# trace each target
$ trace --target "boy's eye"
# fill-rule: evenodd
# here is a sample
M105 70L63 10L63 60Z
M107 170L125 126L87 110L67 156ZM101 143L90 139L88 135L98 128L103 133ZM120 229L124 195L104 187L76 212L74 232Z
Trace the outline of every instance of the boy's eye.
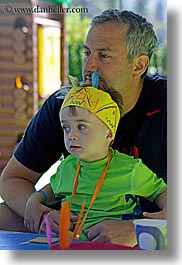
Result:
M64 132L69 133L70 131L70 127L68 126L63 126L62 128Z
M81 124L79 124L78 127L78 129L82 131L83 130L87 127L86 126Z

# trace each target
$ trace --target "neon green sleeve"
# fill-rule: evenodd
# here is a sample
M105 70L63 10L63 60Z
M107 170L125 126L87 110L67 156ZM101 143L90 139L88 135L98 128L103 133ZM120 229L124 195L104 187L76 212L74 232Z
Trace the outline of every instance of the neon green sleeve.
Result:
M131 185L134 194L137 194L148 199L148 200L153 201L159 196L159 194L163 192L167 187L167 186L163 180L162 178L158 178L156 174L154 173L147 167L142 163L141 159L136 159L135 161L135 165L133 171L133 173L131 179Z

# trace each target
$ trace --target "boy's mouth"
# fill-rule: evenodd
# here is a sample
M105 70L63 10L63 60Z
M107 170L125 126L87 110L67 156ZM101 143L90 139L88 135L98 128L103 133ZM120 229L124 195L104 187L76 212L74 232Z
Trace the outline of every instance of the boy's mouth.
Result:
M79 151L81 148L81 146L74 145L70 145L70 150L75 151Z

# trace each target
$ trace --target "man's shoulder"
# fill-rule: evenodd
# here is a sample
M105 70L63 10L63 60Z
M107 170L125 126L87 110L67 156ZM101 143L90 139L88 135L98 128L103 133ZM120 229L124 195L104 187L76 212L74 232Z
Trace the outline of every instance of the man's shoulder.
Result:
M147 89L149 91L157 93L161 93L166 94L167 92L167 79L163 77L157 76L145 76L143 85L143 89Z
M62 103L64 99L64 97L62 95L62 88L61 88L55 92L46 98L46 99L43 104L44 106L44 104L47 105L53 105L51 104L55 105L58 105L60 108L60 106Z
M146 75L144 78L144 80L147 80L148 82L155 83L162 83L167 84L167 79L168 78L164 77L158 75L154 76Z
M143 97L144 97L148 107L151 108L151 107L155 109L156 107L160 107L163 109L165 109L167 104L167 79L159 76L146 76L144 80L143 89Z
M65 96L68 91L68 90L64 89L69 87L70 86L66 87L62 87L58 90L54 92L54 93L47 97L41 106L35 118L39 118L40 114L43 118L45 115L48 120L50 119L48 118L59 121L59 116L58 114L60 110L62 104Z

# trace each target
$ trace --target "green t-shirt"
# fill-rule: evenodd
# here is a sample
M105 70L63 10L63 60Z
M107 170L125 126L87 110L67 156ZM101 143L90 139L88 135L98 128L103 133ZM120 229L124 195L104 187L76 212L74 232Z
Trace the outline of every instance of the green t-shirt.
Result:
M135 159L131 156L119 152L112 149L112 158L108 170L101 188L95 200L93 205L88 214L83 230L92 226L104 220L121 220L123 215L136 215L137 202L136 198L140 196L144 197L153 202L158 196L161 193L166 189L166 185L160 177L160 179L148 168L142 163L141 159ZM81 167L78 179L78 185L72 204L71 211L78 215L83 201L85 198L85 207L83 215L84 216L89 205L96 186L107 162L108 156L105 159L94 162L88 162L80 161ZM51 186L55 195L58 196L65 196L66 200L70 201L71 197L75 174L78 163L78 159L71 155L69 155L59 166L56 173L51 178ZM82 233L82 239L86 239L83 232Z

